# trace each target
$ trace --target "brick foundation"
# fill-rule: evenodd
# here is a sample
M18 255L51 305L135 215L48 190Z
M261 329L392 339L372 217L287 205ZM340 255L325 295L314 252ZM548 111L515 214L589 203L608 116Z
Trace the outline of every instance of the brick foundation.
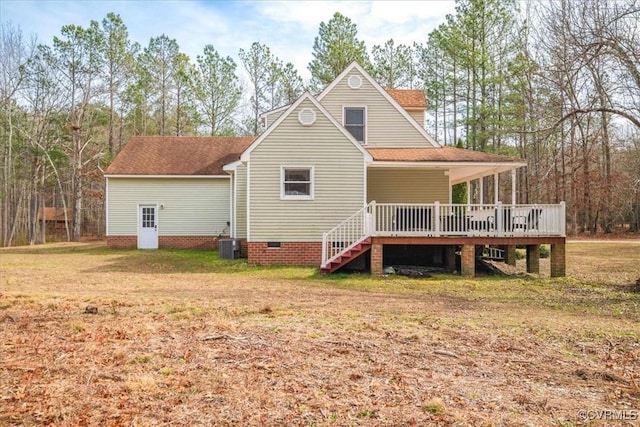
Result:
M564 277L566 273L565 244L561 243L562 244L551 244L551 250L550 259L551 263L550 270L550 277Z
M502 249L504 249L505 263L508 265L512 266L516 266L516 246L514 245L507 245Z
M159 236L158 244L161 249L191 249L214 250L218 250L218 237L214 236Z
M214 236L158 236L158 247L164 249L194 249L217 250L218 246L218 238ZM112 248L123 249L133 249L137 248L137 236L107 236L107 245Z
M373 243L371 249L371 261L370 270L372 276L383 276L383 245L378 243Z
M463 245L461 252L461 276L474 277L475 275L476 248L475 245Z
M242 239L238 239L238 240L240 244L240 257L243 258L248 258L248 244L246 238Z
M312 266L319 267L322 261L322 242L281 242L279 247L267 247L267 242L247 242L248 262L255 265L283 265Z
M526 269L528 273L539 274L540 270L540 245L526 245Z
M133 249L137 248L137 236L107 236L107 243L108 247L112 248L121 249Z

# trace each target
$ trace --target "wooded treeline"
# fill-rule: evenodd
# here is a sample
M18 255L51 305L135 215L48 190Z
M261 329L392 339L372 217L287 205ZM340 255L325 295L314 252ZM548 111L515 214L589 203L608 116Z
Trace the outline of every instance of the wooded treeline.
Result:
M44 207L56 207L68 221L61 221L65 238L77 241L83 234L104 234L104 186L102 171L132 135L256 135L261 132L259 113L293 102L304 90L319 91L355 59L385 87L424 89L428 102L428 130L441 144L524 157L530 166L518 174L520 203L567 203L569 233L611 231L624 226L636 232L640 229L640 0L602 0L530 2L520 4L514 0L458 0L455 14L412 46L395 43L392 39L369 50L358 37L356 24L340 13L320 24L309 69L312 79L306 83L292 64L277 58L266 45L257 42L238 52L239 64L207 43L195 60L180 51L177 41L164 34L151 39L145 47L129 39L126 25L117 14L108 14L101 22L93 21L86 27L67 24L49 44L25 38L19 26L3 22L0 35L0 126L2 138L0 186L0 241L3 246L42 242L49 238L46 224L37 217ZM504 200L509 200L506 182ZM485 190L492 195L489 182Z

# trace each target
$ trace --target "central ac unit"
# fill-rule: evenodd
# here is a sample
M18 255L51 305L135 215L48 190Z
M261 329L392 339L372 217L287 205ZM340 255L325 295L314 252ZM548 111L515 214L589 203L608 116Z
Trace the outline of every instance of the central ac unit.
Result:
M219 239L219 255L220 259L238 259L240 250L239 252L240 247L238 239Z

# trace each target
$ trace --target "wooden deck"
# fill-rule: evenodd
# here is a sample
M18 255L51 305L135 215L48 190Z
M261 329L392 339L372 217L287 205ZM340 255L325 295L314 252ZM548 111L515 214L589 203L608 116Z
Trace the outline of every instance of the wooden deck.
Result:
M533 247L542 244L565 245L565 204L543 205L506 205L501 203L484 205L439 204L380 204L372 202L323 235L322 258L321 269L326 272L334 271L352 260L351 254L362 253L353 249L361 249L364 241L373 246L382 245L433 245L456 246L497 245L507 246L524 245Z

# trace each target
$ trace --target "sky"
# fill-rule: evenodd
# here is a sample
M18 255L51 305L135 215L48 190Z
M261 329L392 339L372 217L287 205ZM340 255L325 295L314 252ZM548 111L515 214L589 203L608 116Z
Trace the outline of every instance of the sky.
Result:
M381 45L392 37L396 44L426 42L428 34L443 21L447 14L454 14L454 0L390 1L220 1L188 0L81 0L71 1L49 0L32 1L22 0L0 0L0 22L12 24L20 28L26 40L35 34L39 43L51 45L54 36L59 35L62 25L72 24L88 27L91 20L100 21L110 12L120 15L129 32L130 39L145 48L151 38L164 34L178 42L181 51L189 55L193 63L206 44L212 44L221 55L232 57L240 67L238 49L249 49L253 41L267 45L275 56L284 62L291 62L306 81L311 77L306 67L312 59L313 44L321 22L328 22L336 11L350 18L358 26L358 38L364 41L369 51L375 45Z

